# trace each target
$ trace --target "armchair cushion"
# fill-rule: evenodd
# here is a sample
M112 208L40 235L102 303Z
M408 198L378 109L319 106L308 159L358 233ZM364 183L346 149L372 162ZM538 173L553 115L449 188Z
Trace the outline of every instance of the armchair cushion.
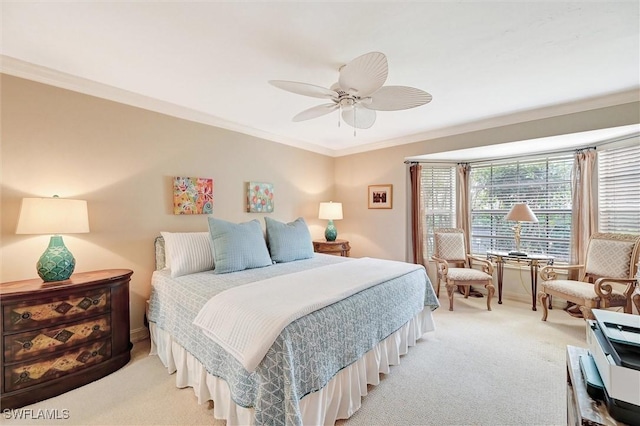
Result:
M559 292L568 296L588 300L596 300L598 297L595 291L593 284L587 283L581 281L563 280L553 280L551 281L545 281L542 288L544 292L552 291ZM626 299L625 295L621 292L613 288L610 301L618 301L624 303Z
M463 233L435 233L436 243L438 250L437 257L447 260L460 260L464 261L466 258L465 237Z
M601 239L591 239L586 256L586 266L585 273L599 276L603 276L613 278L628 278L630 274L631 259L635 243L635 241L623 240Z
M485 280L492 280L492 276L487 274L484 272L479 270L468 268L449 268L447 275L447 278L452 281L462 281Z

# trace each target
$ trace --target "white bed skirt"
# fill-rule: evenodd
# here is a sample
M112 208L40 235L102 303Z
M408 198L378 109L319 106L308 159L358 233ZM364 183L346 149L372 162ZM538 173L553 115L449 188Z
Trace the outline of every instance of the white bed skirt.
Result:
M304 425L332 425L339 419L347 419L361 407L361 398L367 394L367 384L378 385L380 373L389 374L390 366L400 364L400 356L406 354L411 346L426 333L435 329L431 310L425 309L397 331L381 342L357 361L336 374L325 387L318 391L307 395L299 401ZM151 343L151 355L157 355L170 374L176 373L176 386L180 388L192 387L200 405L212 399L214 417L226 420L228 426L254 424L254 409L237 406L230 396L230 391L226 381L209 374L201 363L172 339L170 334L150 323Z

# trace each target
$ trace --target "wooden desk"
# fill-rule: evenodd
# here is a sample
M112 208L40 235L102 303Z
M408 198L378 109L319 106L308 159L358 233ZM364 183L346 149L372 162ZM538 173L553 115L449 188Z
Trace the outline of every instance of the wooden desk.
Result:
M526 264L530 267L532 298L532 310L537 311L536 303L537 299L537 281L539 264L544 263L548 265L552 265L555 257L542 254L529 254L525 256L511 255L507 252L493 251L488 251L486 255L488 260L493 260L496 264L498 287L498 303L502 305L502 292L504 268L504 263L517 264Z
M567 425L607 425L620 426L625 424L614 420L610 415L604 402L592 399L587 392L587 390L579 364L579 359L581 355L588 355L588 349L572 346L567 346L567 354L566 358L567 370Z

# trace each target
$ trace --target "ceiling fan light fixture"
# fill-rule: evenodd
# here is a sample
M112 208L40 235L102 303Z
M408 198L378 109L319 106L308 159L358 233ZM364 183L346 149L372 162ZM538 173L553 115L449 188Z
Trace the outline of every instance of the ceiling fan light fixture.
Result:
M356 101L352 98L341 98L339 101L340 107L344 110L353 108L354 105Z

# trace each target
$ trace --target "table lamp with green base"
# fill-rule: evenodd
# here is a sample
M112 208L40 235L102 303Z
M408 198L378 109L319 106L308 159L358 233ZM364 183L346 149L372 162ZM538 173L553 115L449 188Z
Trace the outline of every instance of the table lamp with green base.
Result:
M89 233L87 202L82 200L63 199L55 196L51 198L23 198L17 227L16 234L52 234L48 247L37 262L37 272L44 282L51 282L67 280L72 274L75 268L75 259L64 243L61 234L78 233Z
M337 230L333 222L335 220L339 220L343 219L342 207L342 203L336 203L329 201L331 202L321 202L320 204L318 217L320 219L324 219L328 220L328 224L325 230L325 237L326 241L335 241L337 237Z

